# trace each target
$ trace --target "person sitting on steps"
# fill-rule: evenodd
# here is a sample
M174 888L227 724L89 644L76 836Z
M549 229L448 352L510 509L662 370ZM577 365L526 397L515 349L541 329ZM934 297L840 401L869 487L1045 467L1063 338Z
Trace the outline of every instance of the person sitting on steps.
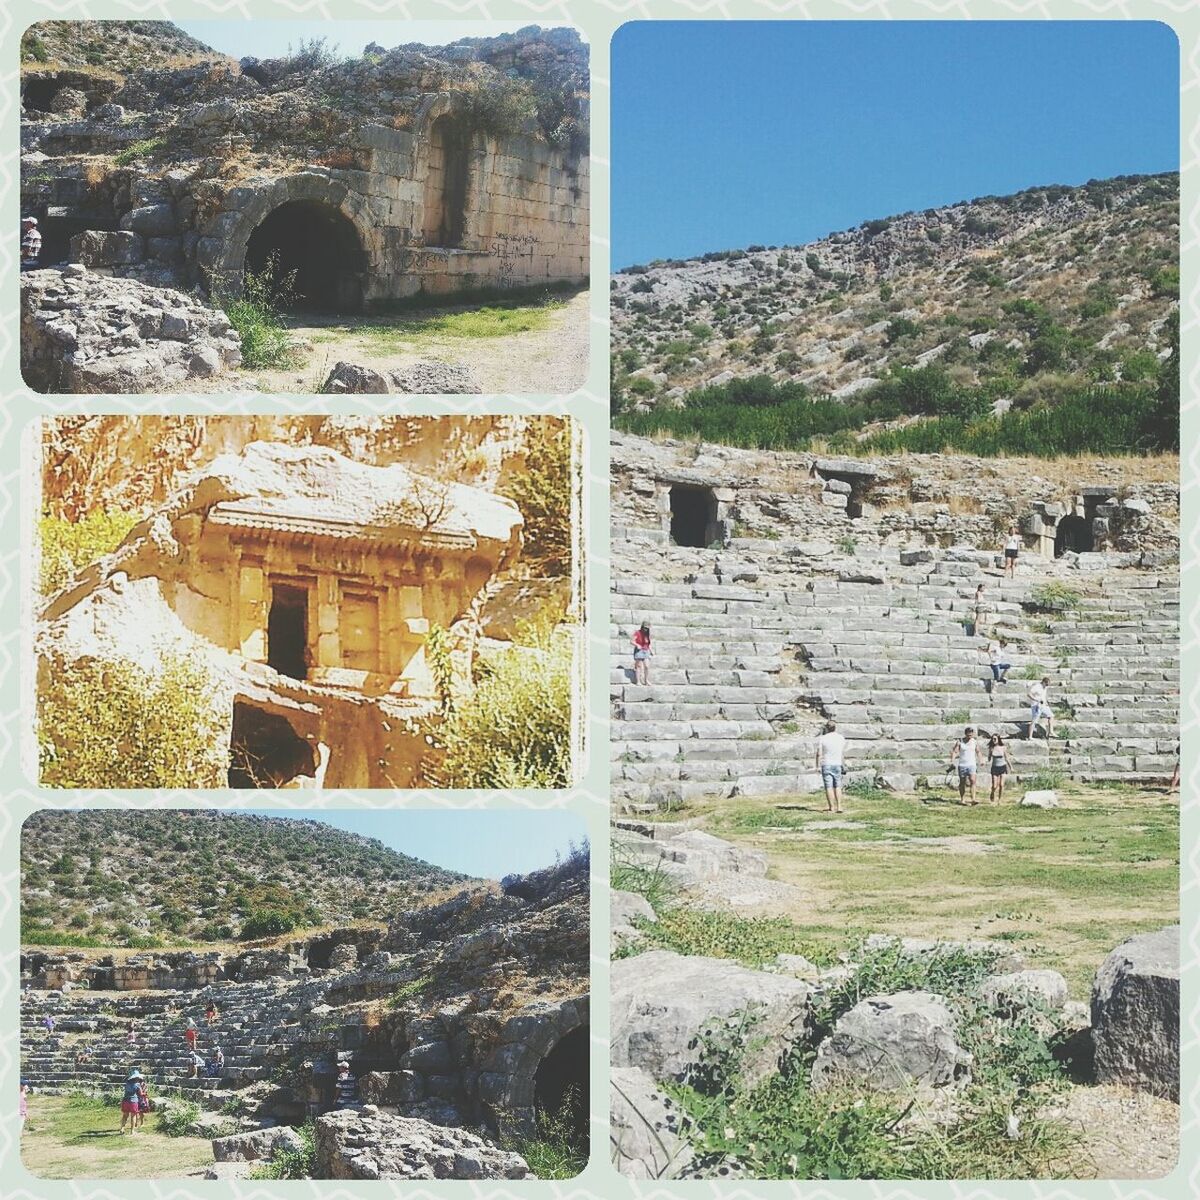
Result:
M990 640L986 648L986 652L992 675L992 685L1007 683L1007 674L1011 667L1011 663L1008 659L1006 649L1007 643L1004 638Z
M843 812L841 783L844 767L845 736L837 731L836 721L830 720L826 725L823 733L818 739L816 759L816 766L821 776L827 803L827 811L839 813Z
M967 805L976 805L977 756L978 744L973 726L968 725L965 729L962 737L955 742L951 752L951 769L957 769L960 804ZM969 790L970 799L966 799Z

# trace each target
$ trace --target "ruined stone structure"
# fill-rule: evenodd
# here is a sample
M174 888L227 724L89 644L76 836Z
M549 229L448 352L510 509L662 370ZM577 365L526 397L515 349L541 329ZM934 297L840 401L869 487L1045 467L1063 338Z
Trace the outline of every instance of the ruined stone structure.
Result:
M117 1086L136 1062L157 1099L187 1096L210 1111L201 1119L220 1160L266 1156L220 1144L233 1134L356 1110L371 1120L410 1117L443 1129L469 1125L498 1137L531 1130L538 1112L569 1112L575 1096L586 1115L589 1076L588 879L586 865L577 862L506 880L504 888L468 887L439 904L398 914L387 926L349 927L229 954L157 952L118 957L95 951L56 954L32 949L22 955L21 1073L37 1091L100 1091ZM198 1023L201 1054L219 1044L226 1067L220 1078L187 1078L184 1028L189 1015ZM373 1144L372 1153L385 1157L403 1149L402 1122L394 1144ZM336 1082L340 1065L348 1065L354 1083L349 1098ZM236 1096L246 1115L235 1120L216 1112ZM211 1026L201 1018L210 999L220 1014ZM39 1026L48 1012L57 1019L52 1035ZM134 1021L137 1043L128 1045L124 1028ZM339 1166L336 1177L367 1177Z
M612 756L613 802L617 812L644 814L701 796L787 794L821 789L814 765L816 737L829 716L847 738L848 778L904 791L943 784L947 751L968 720L986 734L1003 733L1017 773L1052 767L1075 779L1157 783L1171 777L1178 745L1178 486L1137 481L1137 464L1108 463L1096 471L1110 480L1059 487L996 463L931 456L861 462L658 443L618 435L613 438ZM1029 715L1021 673L1033 666L1049 675L1065 736L1024 741ZM976 624L975 588L985 584L984 629L1008 639L1012 682L995 688ZM642 620L651 623L654 651L648 688L634 684L629 639ZM1026 545L1015 580L1002 577L1000 547L1010 522L1019 523ZM1056 604L1049 583L1068 590L1070 602ZM1092 539L1086 549L1067 545L1068 536Z
M28 63L22 78L22 210L42 222L45 266L73 262L159 286L237 294L246 270L296 271L295 288L303 304L328 311L357 311L385 301L473 289L585 282L588 276L587 50L573 30L528 28L517 34L434 47L369 48L361 57L330 65L285 60L233 62L213 52L184 66L142 67L118 78ZM520 87L541 98L542 108L512 116Z
M134 662L153 672L171 652L202 656L218 681L214 702L224 710L232 761L229 782L235 786L406 786L413 782L427 748L420 724L441 709L444 681L435 680L426 650L432 629L448 631L452 688L465 694L488 583L520 553L522 518L514 503L478 488L441 481L398 464L375 468L324 448L253 442L236 455L221 456L193 474L153 515L138 525L115 553L94 564L45 607L38 633L39 687L70 687L70 663L81 658Z

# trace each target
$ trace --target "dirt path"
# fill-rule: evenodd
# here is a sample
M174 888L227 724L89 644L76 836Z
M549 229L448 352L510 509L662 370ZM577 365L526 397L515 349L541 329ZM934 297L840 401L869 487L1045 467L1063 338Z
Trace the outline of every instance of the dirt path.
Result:
M1089 1160L1095 1179L1156 1179L1170 1173L1178 1160L1180 1133L1180 1109L1170 1101L1129 1089L1102 1085L1074 1088L1042 1112L1042 1117L1061 1118L1078 1131L1083 1154Z
M579 389L586 380L589 358L589 294L585 289L547 311L543 327L495 336L461 336L413 327L432 314L412 313L348 320L341 316L320 317L307 314L288 323L298 341L312 348L302 351L303 360L291 368L234 372L214 378L202 391L255 391L277 393L317 393L336 362L345 361L383 372L431 360L465 365L483 393L567 395ZM195 380L182 390L196 391Z

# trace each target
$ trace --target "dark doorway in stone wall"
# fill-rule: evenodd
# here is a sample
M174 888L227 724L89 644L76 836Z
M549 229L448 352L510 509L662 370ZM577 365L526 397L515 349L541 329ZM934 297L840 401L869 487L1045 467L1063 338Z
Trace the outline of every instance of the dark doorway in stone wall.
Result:
M268 618L267 641L267 664L282 674L301 681L307 677L308 605L308 592L305 588L284 584L273 584L271 590L271 605Z
M1069 515L1059 519L1055 535L1055 557L1060 557L1069 550L1078 553L1093 551L1094 546L1091 524L1085 518L1073 515Z
M470 175L471 132L463 119L447 114L434 121L429 132L428 177L426 187L425 241L427 245L448 248L461 248L465 231Z
M302 775L315 776L317 761L313 746L297 734L285 717L240 701L235 701L230 746L229 787L239 789L276 788Z
M717 504L712 489L701 486L676 484L671 487L669 495L671 520L670 525L671 539L676 545L703 548L712 544L718 538L717 521Z
M366 255L354 223L334 207L316 200L289 201L274 209L251 234L246 247L245 270L258 276L267 271L274 287L291 277L285 307L314 312L357 312L363 308L363 281L366 270Z
M24 80L21 89L21 103L26 110L48 113L52 111L52 104L63 83L57 75L35 76Z
M543 1059L535 1074L534 1104L538 1117L555 1119L564 1125L576 1146L586 1146L588 1137L590 1064L589 1041L589 1027L585 1025L577 1028L563 1036Z

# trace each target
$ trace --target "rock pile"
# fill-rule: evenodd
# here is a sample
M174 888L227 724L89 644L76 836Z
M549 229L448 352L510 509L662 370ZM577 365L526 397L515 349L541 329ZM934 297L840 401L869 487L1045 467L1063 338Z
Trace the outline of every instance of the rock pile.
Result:
M44 269L21 276L21 363L26 384L38 391L72 393L123 393L155 391L218 375L241 363L240 338L224 314L179 291L99 274L78 263L59 270Z
M343 361L336 363L324 382L320 391L327 394L477 394L482 390L466 365L455 363L447 363L430 360L383 372Z

